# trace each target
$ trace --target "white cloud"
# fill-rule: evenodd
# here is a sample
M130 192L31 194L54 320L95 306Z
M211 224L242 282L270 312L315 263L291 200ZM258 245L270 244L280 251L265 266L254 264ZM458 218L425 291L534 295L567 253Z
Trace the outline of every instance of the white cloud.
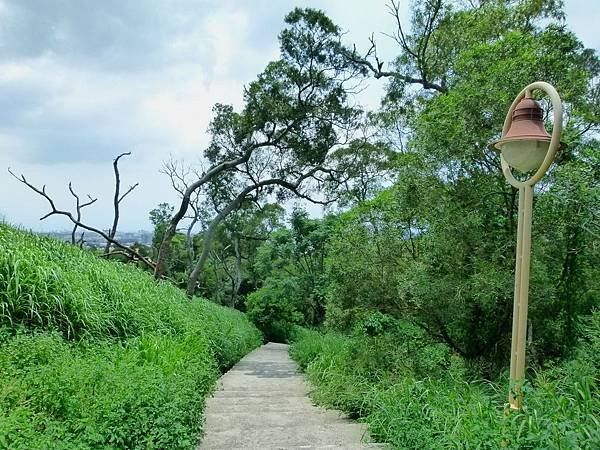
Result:
M27 147L25 142L22 137L3 131L0 127L0 148L8 149L12 149L13 152L21 152L26 151Z
M217 102L230 103L238 105L241 103L241 89L235 82L225 82L206 84L200 79L187 81L184 85L174 86L152 93L140 103L141 120L145 127L164 132L165 139L171 140L186 153L191 150L198 152L208 144L208 138L206 131L212 115L211 106Z
M69 15L50 30L51 40L45 50L35 47L35 52L27 48L27 40L13 40L12 49L0 48L0 91L0 168L10 166L18 173L25 173L33 183L46 184L60 205L71 206L72 200L67 189L68 181L73 181L79 192L99 196L99 201L85 212L91 222L102 226L111 215L112 157L123 151L132 151L133 155L121 162L124 183L140 181L140 187L133 193L122 220L123 229L148 228L147 212L162 201L175 202L167 179L158 173L162 161L170 155L196 161L208 141L206 132L215 102L230 103L241 108L243 88L268 61L276 56L277 44L273 41L268 51L252 45L247 11L214 7L211 11L198 10L197 15L181 14L165 17L160 30L147 29L147 33L155 32L164 38L160 45L142 50L159 54L148 60L169 62L147 66L139 64L143 56L131 54L139 63L127 70L115 67L110 45L96 44L98 32L91 29L91 44L80 43L75 54L69 39L89 37L73 35ZM38 229L69 228L64 218L51 218L41 224L37 219L48 209L45 201L9 176L0 176L0 211L8 220ZM127 49L128 42L120 42L120 52L136 52L136 45ZM40 19L27 9L27 21L38 24ZM12 4L9 12L15 19L21 5ZM85 48L97 48L101 53L94 55ZM119 24L112 20L110 28L118 30Z
M30 65L23 63L18 63L12 62L8 63L0 64L0 83L8 83L21 82L25 80L31 76L33 71Z
M248 17L246 12L242 10L219 10L207 16L204 22L204 30L208 36L213 49L213 53L216 57L214 63L213 73L215 77L221 77L229 73L236 61L236 56L240 56L240 43L245 42L247 38L247 33ZM253 50L245 48L243 50Z

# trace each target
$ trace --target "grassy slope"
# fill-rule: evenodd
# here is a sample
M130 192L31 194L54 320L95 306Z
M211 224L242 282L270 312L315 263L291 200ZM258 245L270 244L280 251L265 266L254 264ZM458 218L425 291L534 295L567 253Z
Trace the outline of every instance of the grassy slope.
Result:
M198 440L204 397L212 388L220 372L232 365L261 341L260 333L241 313L214 305L202 299L188 300L181 291L166 283L156 283L151 276L134 267L102 260L89 253L52 239L37 236L0 224L0 448L192 448Z
M396 448L453 449L600 449L600 313L597 312L587 325L586 337L573 357L541 372L527 374L530 381L527 387L526 408L522 413L505 413L508 380L489 382L471 380L463 360L439 344L428 343L417 333L395 332L374 337L358 334L347 336L331 333L299 332L290 353L301 365L316 388L314 396L318 403L344 410L368 423L373 435Z

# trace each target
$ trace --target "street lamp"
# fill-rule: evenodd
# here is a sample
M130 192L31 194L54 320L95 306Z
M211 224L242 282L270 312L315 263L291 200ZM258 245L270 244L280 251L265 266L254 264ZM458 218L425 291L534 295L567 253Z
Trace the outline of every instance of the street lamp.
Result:
M511 350L509 404L512 409L520 409L523 402L522 388L525 372L525 346L526 338L530 259L533 186L542 179L554 159L559 148L562 129L562 104L556 89L546 82L535 82L523 89L514 100L507 114L504 124L501 139L490 144L490 148L501 153L502 172L510 184L519 190L518 225L515 270L514 299ZM548 134L544 127L542 110L538 103L532 99L532 90L543 90L550 98L553 108L553 126L552 135ZM517 180L513 175L511 168L524 172L536 171L531 177L523 181Z

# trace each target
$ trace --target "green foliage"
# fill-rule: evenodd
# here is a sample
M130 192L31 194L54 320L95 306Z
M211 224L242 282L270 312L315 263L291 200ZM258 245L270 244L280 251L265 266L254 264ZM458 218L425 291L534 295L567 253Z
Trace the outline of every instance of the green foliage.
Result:
M11 448L191 448L197 444L204 398L212 388L220 370L225 370L260 343L260 334L241 313L214 305L202 299L188 300L182 292L168 283L156 283L151 276L132 266L103 260L68 244L16 230L4 224L0 225L0 337L0 446Z
M154 231L152 241L152 246L157 252L164 238L164 234L168 226L169 222L174 210L174 207L167 203L161 203L149 212L149 219L154 227Z
M332 182L324 187L331 197L337 197L337 204L342 207L354 205L373 198L391 178L393 162L395 155L388 145L381 142L372 143L365 140L357 139L352 141L345 147L336 148L331 154L330 159L337 165L336 170L342 174L346 180L341 187L339 182Z
M557 20L562 16L560 2L544 1L486 2L476 9L433 0L413 6L413 28L405 38L414 55L404 47L394 66L403 74L418 74L445 87L441 90L417 89L400 76L389 84L380 126L392 131L403 125L407 140L395 146L403 152L394 160L397 181L370 201L363 202L338 217L327 248L327 326L348 331L368 311L376 311L411 320L467 359L484 361L484 376L497 377L506 360L510 339L514 261L518 200L517 193L503 178L498 155L487 148L488 143L499 135L509 103L524 86L539 79L555 84L565 102L566 120L564 138L570 146L559 156L556 167L545 179L545 186L536 193L530 291L530 314L533 343L531 354L535 364L566 354L575 341L577 316L590 314L591 308L600 304L598 266L598 211L600 207L598 143L588 131L598 128L598 92L596 81L600 67L597 55L583 44ZM437 16L427 28L427 16L435 5L442 5Z
M475 7L462 3L433 0L414 4L410 29L398 30L400 53L391 65L393 71L381 111L371 116L381 129L379 136L400 152L392 159L397 177L394 185L329 221L331 233L325 251L326 335L305 331L297 333L291 352L316 386L315 400L368 421L371 433L398 448L596 448L600 446L598 354L599 284L598 214L600 203L598 144L593 132L599 128L597 79L600 69L597 53L585 47L563 24L562 2L529 0L482 2ZM569 145L536 192L530 296L531 339L524 410L520 412L504 412L508 383L505 366L509 352L516 226L517 192L504 181L498 156L486 146L500 133L508 105L523 87L539 79L555 84L565 104L566 117L563 138Z
M289 337L293 324L316 325L322 322L324 315L324 294L326 281L324 275L324 262L328 237L328 222L309 218L307 212L296 208L289 217L290 228L281 227L272 233L266 241L256 251L253 270L258 278L264 280L261 288L247 297L246 304L248 314L270 339L285 342Z
M298 285L292 279L269 279L265 286L249 295L246 300L246 306L248 318L253 321L256 325L263 333L267 341L282 342L287 342L290 337L293 330L293 324L301 323L303 318L298 308L300 302Z
M211 256L207 263L202 280L205 295L217 303L231 306L244 310L244 296L253 291L262 280L257 273L256 260L258 251L273 230L281 227L284 210L279 204L274 203L263 205L260 209L253 203L247 202L225 219L215 232L212 245Z
M508 381L505 377L493 382L476 380L469 377L466 363L461 357L453 356L445 345L432 343L422 332L402 322L396 322L396 327L373 337L362 334L364 324L391 322L379 315L366 319L352 336L331 333L323 334L305 330L297 333L290 354L307 373L311 382L316 386L313 396L319 403L343 410L366 421L374 438L392 444L394 448L486 449L507 448L519 449L562 448L594 449L600 445L600 430L598 419L600 412L600 399L598 347L600 336L600 315L597 311L586 323L582 332L585 337L572 357L546 370L531 373L526 388L526 407L520 412L505 411Z
M183 233L177 232L173 237L167 254L168 265L165 269L173 281L180 287L185 286L186 281L185 278L187 274L187 258L186 237ZM167 203L161 203L149 212L149 220L154 226L151 249L153 258L157 257L160 248L163 241L164 235L169 225L171 217L175 208Z
M204 397L211 389L218 372L207 341L192 335L173 338L149 335L119 343L90 343L78 346L70 345L57 333L36 333L32 335L20 334L2 343L0 356L3 418L0 422L0 446L7 448L47 448L51 445L63 448L193 448L197 443Z

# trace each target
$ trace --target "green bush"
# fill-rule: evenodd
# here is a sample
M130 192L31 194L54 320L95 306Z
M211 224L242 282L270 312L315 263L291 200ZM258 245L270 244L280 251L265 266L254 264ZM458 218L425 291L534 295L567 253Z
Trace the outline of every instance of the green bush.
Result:
M206 339L189 336L174 339L161 336L146 336L129 340L123 343L98 343L82 346L71 346L55 332L30 335L18 335L4 343L1 348L2 383L1 407L5 414L0 425L0 446L11 448L46 448L51 442L58 447L91 448L105 447L124 448L190 448L196 444L204 398L211 388L218 373Z
M198 299L190 300L179 290L167 283L156 283L151 276L132 266L102 260L87 252L54 240L19 231L0 223L0 386L0 448L22 449L39 448L194 448L199 438L204 400L219 375L261 342L260 332L241 313Z
M268 279L265 286L249 295L246 300L246 308L248 316L263 333L267 341L282 342L284 343L289 341L292 335L295 324L300 324L303 320L303 316L297 307L299 288L292 280L286 279Z
M289 352L305 371L316 388L313 394L316 401L324 405L343 410L355 417L361 417L368 423L372 435L378 440L392 444L394 448L485 449L509 448L516 449L600 449L600 403L599 374L600 313L596 312L587 322L582 333L585 338L570 359L544 370L529 372L526 388L526 406L522 411L506 413L508 379L504 378L492 382L475 380L469 377L464 361L439 344L429 342L408 324L401 323L376 336L365 335L364 323L356 327L352 336L333 333L322 334L306 330L298 333ZM365 323L373 325L377 318L369 318Z

